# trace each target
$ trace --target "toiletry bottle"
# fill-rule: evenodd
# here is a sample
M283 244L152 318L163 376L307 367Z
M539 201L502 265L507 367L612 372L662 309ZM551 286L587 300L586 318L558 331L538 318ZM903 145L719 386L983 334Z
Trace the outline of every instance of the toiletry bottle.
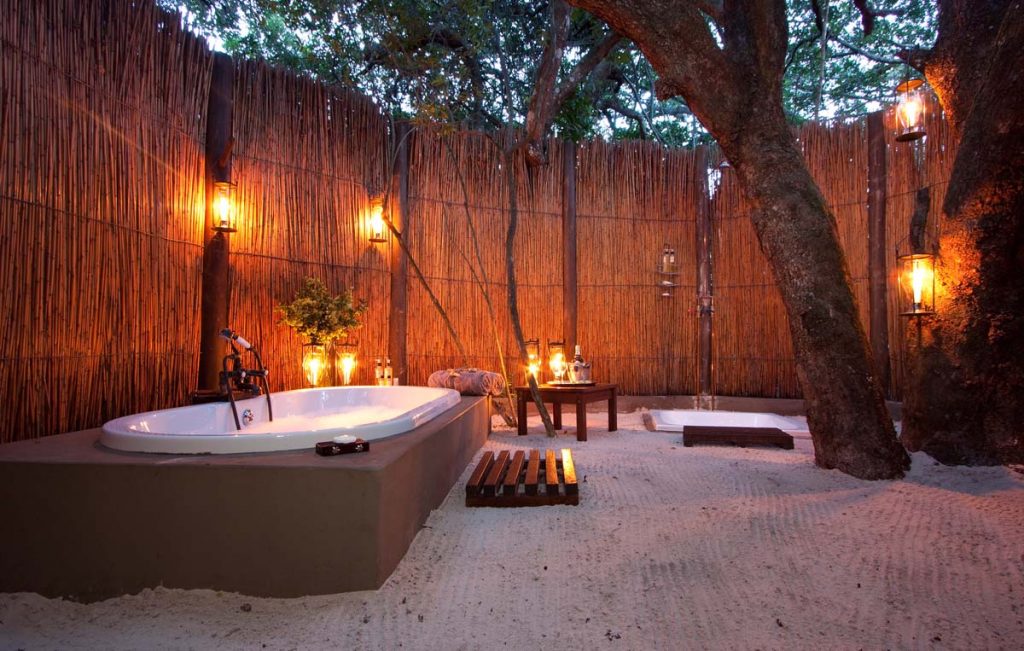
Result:
M662 254L661 267L661 271L666 272L670 272L669 263L669 257L670 247L668 243L666 243L663 248Z
M382 362L380 358L376 358L375 363L374 378L375 376L375 384L378 386L382 385L383 375L383 371Z
M390 358L386 358L385 366L383 373L383 385L387 386L391 386L393 383L393 368L391 364Z
M669 266L668 271L674 271L676 263L676 253L674 248L670 248L669 253Z

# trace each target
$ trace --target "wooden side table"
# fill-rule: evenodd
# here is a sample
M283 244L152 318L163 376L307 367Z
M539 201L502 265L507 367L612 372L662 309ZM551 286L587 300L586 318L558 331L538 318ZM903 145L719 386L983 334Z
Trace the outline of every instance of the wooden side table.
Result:
M617 384L598 384L587 386L555 386L544 384L538 386L541 401L552 404L554 425L555 429L562 429L561 404L576 404L577 441L587 441L586 404L607 400L608 404L608 431L617 431ZM516 386L515 390L517 395L517 409L518 435L522 436L527 434L526 417L527 402L531 400L529 386Z

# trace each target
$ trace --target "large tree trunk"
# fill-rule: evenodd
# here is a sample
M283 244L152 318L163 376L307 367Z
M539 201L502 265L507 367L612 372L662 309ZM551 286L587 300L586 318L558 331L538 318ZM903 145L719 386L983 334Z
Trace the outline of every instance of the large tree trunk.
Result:
M751 217L763 250L772 267L786 310L818 466L838 469L861 478L898 478L909 464L889 417L850 284L849 272L837 236L835 222L798 149L780 107L767 106L756 112L757 128L722 146L755 208Z
M606 20L615 30L635 40L659 75L659 95L680 95L718 142L737 173L743 190L754 204L753 222L785 301L817 462L822 467L838 469L864 479L900 478L910 461L897 440L858 315L833 220L786 123L781 102L781 84L787 38L785 0L751 0L674 2L669 0L569 0ZM715 20L721 45L708 28L708 19Z
M940 32L935 51L911 58L926 74L962 138L943 207L937 275L937 316L923 324L922 346L911 356L911 377L905 398L903 439L911 450L921 449L946 464L989 464L1024 461L1024 167L1018 159L1024 150L1024 112L1020 106L1024 90L1024 16L1020 1L950 0L940 3Z

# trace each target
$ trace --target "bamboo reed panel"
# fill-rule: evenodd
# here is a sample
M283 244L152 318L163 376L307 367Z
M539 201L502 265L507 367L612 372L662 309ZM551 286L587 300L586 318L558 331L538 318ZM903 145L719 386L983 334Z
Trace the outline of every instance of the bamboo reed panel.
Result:
M387 124L377 108L365 97L257 62L244 61L237 63L233 130L235 139L232 179L238 184L239 228L231 237L232 294L229 309L230 326L260 346L274 391L301 388L306 384L301 367L303 341L290 328L279 324L275 307L291 300L306 276L320 277L335 294L351 287L356 298L366 299L369 305L361 327L349 336L358 343L358 365L352 382L372 383L373 358L386 355L390 282L390 246L369 243L367 223L370 190L383 190L387 171Z
M198 352L198 293L203 221L202 140L211 57L202 42L182 31L178 17L159 10L151 3L41 0L8 1L0 27L0 221L4 284L0 346L1 442L90 427L126 413L180 404L193 384Z
M486 275L500 343L514 381L522 381L523 371L508 312L505 243L509 221L507 180L497 145L481 133L447 133L421 127L414 132L410 148L410 226L408 230L410 248L437 297L450 316L470 359L468 364L497 371L500 367L492 324L479 284ZM525 338L560 339L562 306L561 275L561 172L561 142L551 142L549 157L552 163L527 172L522 156L516 155L518 216L515 256L520 318ZM410 272L409 299L409 330L407 343L411 382L424 382L431 371L462 365L455 346L420 283ZM460 172L466 181L469 211L480 247L483 268L478 263L468 225Z
M697 211L706 198L694 151L666 150L650 143L632 142L610 144L595 141L581 146L578 157L579 319L580 341L594 365L595 378L618 383L623 394L670 394L693 393L696 380L696 243L695 224ZM680 276L670 277L679 284L671 298L663 298L657 282L667 277L656 274L665 243L675 248Z

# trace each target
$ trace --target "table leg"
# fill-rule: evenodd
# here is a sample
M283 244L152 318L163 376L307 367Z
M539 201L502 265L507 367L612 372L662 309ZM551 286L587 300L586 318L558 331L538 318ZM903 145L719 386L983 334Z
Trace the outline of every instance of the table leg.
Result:
M553 425L555 430L562 430L562 420L561 403L556 401L552 403L553 417Z
M525 436L527 433L527 404L526 395L521 394L517 396L517 431L519 436Z
M581 398L577 398L576 405L577 435L577 441L587 441L586 405L585 401Z
M608 403L608 431L617 431L617 388L612 387L610 391L610 395Z

